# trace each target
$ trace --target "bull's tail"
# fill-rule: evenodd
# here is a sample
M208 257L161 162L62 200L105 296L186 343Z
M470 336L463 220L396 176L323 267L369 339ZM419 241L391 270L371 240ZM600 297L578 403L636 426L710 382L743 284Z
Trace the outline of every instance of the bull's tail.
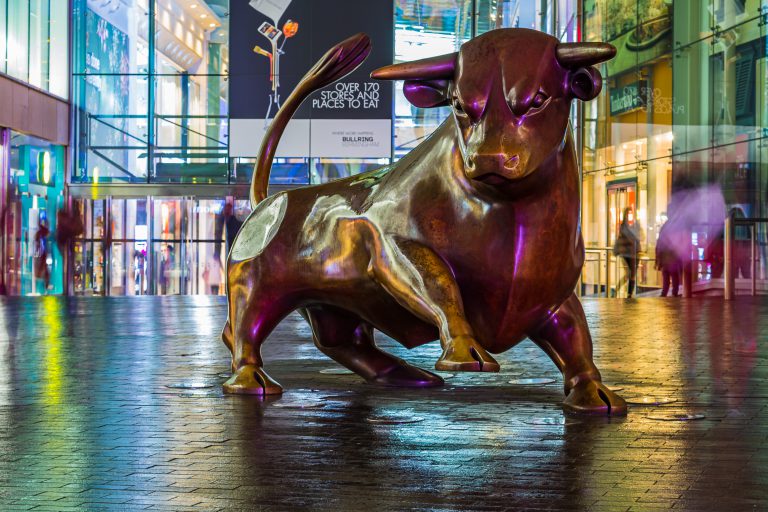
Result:
M330 49L313 67L302 79L281 107L268 127L260 148L253 174L250 196L251 206L254 207L266 197L271 167L279 141L290 119L304 100L313 92L328 85L354 71L365 59L369 55L371 48L369 37L365 34L359 33L339 43Z

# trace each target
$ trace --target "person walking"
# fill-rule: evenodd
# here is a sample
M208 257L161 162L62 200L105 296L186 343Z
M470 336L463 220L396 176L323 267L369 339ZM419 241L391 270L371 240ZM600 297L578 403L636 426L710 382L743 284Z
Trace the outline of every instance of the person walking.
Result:
M662 287L661 296L666 297L669 291L671 282L672 288L672 295L676 297L679 295L680 277L683 266L682 258L678 255L682 248L678 246L682 242L678 232L679 228L671 216L660 230L656 246L655 257L656 255L655 268L662 271Z
M40 219L38 228L34 237L34 274L36 278L43 280L43 294L47 293L50 283L50 270L48 266L48 238L50 231L47 226L45 219ZM34 288L37 289L37 284L34 282Z
M626 279L628 283L627 293L627 297L631 298L634 292L637 271L638 255L640 248L640 240L633 227L634 221L633 209L628 207L623 210L622 219L616 241L613 248L613 255L622 257L627 267L627 272Z

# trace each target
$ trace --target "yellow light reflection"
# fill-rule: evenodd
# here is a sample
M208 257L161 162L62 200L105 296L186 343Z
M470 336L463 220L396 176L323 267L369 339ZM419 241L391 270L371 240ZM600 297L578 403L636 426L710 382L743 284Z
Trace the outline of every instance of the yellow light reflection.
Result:
M57 299L52 296L42 298L42 306L43 312L42 321L45 332L43 339L43 349L45 354L42 359L44 367L43 372L45 376L43 397L45 405L61 405L62 397L63 371L61 339L62 327L61 311Z
M40 410L39 415L44 418L48 429L34 430L30 445L35 446L45 445L50 453L69 454L68 464L61 464L52 459L49 466L45 466L40 470L52 479L68 479L73 482L81 482L83 476L80 468L87 468L91 463L87 450L80 439L61 434L68 431L83 432L87 430L82 423L82 407L67 400L68 379L68 363L64 336L67 319L66 303L60 297L45 296L40 298L40 312L38 316L43 332L39 339L41 387L39 406Z
M92 173L92 178L91 197L93 200L97 199L99 194L98 190L98 186L99 176L100 171L98 166L94 166Z

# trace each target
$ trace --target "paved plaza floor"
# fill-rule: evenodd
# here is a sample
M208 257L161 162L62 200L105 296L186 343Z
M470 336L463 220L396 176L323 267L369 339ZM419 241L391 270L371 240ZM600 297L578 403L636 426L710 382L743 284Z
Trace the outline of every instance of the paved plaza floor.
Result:
M444 388L414 389L377 388L343 372L313 346L307 325L295 314L284 321L265 345L266 368L287 389L283 397L224 396L220 388L229 371L229 353L218 337L226 312L222 297L46 298L0 299L0 510L346 510L361 511L442 510L768 510L768 299L741 298L729 304L718 298L674 299L589 299L583 300L595 342L595 359L606 381L631 403L627 418L600 418L565 415L561 409L562 381L557 369L530 340L497 357L503 368L499 374L447 374ZM432 368L441 351L438 342L409 351L382 337L379 344L423 368Z

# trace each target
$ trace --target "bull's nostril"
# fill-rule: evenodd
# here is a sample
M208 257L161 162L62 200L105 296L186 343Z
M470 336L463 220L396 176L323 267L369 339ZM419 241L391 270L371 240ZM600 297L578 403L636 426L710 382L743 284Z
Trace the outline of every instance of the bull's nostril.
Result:
M519 156L517 155L513 155L504 162L504 167L507 169L515 169L517 166L519 162Z

